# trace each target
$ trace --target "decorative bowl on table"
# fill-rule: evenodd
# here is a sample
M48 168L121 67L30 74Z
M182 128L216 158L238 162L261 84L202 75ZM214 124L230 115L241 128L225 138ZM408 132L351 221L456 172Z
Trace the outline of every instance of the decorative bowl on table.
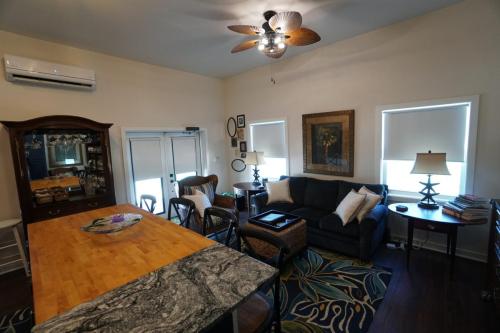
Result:
M142 220L143 216L139 214L128 213L119 214L111 215L106 217L100 218L94 220L90 223L81 227L81 231L96 233L101 234L110 233L114 233L123 230L132 226L136 224Z

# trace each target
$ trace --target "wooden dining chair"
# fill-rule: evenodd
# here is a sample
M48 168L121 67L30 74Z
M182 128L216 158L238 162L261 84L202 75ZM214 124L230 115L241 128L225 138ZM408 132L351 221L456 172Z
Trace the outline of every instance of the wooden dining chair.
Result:
M191 218L192 218L195 211L195 206L194 202L188 199L182 198L172 198L169 200L168 215L168 220L172 220L174 217L172 213L175 212L176 215L180 222L180 225L184 227L189 229L190 225Z
M154 213L157 201L155 196L147 194L144 194L140 196L140 208L144 209L150 212L150 213Z
M237 247L236 243L237 237L232 238L233 235L236 236L235 229L238 229L239 220L238 216L232 212L228 210L217 207L209 207L204 210L204 213L202 229L202 234L212 239L231 247ZM210 233L209 231L214 231Z

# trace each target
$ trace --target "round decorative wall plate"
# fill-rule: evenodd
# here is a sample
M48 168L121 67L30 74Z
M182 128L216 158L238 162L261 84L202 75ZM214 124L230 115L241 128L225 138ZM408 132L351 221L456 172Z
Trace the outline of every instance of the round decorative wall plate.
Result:
M246 169L246 165L244 161L241 159L234 159L231 163L231 168L236 172L241 172L245 170Z
M90 223L81 227L82 231L100 234L110 233L114 233L130 227L138 223L142 220L143 216L139 214L127 213L122 214L118 214L112 215L106 217L100 218L94 220Z

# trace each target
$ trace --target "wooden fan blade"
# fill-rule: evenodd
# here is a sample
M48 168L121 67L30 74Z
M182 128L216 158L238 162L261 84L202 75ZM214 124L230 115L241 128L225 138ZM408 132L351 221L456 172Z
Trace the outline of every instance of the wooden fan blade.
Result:
M269 24L272 29L277 32L282 33L287 33L292 32L300 28L302 21L302 17L300 13L292 11L293 12L282 12L275 15L269 20Z
M238 33L250 35L258 35L264 33L264 29L260 27L255 26L251 25L232 25L227 27L228 29Z
M286 35L285 43L289 45L298 46L303 46L312 44L317 42L321 40L321 37L314 31L310 29L306 28L301 28L297 30L290 33Z
M236 45L231 51L231 53L235 53L243 51L251 48L257 45L258 40L249 40Z

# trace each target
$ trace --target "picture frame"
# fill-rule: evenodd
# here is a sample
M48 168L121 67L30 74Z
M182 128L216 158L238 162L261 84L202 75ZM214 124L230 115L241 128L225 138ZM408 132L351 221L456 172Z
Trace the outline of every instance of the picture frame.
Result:
M240 152L245 153L247 152L247 145L246 141L242 141L239 143L240 147Z
M231 147L236 148L238 147L238 141L236 137L231 137Z
M302 115L303 135L303 169L304 173L320 174L349 177L354 177L354 109L321 113L307 114Z
M236 136L237 126L235 118L231 117L230 117L227 122L226 124L226 128L228 135L232 138L234 138Z
M237 115L237 127L240 128L245 128L245 115L243 114L239 115Z
M244 141L245 139L245 129L243 128L238 128L237 131L237 139L240 141Z

